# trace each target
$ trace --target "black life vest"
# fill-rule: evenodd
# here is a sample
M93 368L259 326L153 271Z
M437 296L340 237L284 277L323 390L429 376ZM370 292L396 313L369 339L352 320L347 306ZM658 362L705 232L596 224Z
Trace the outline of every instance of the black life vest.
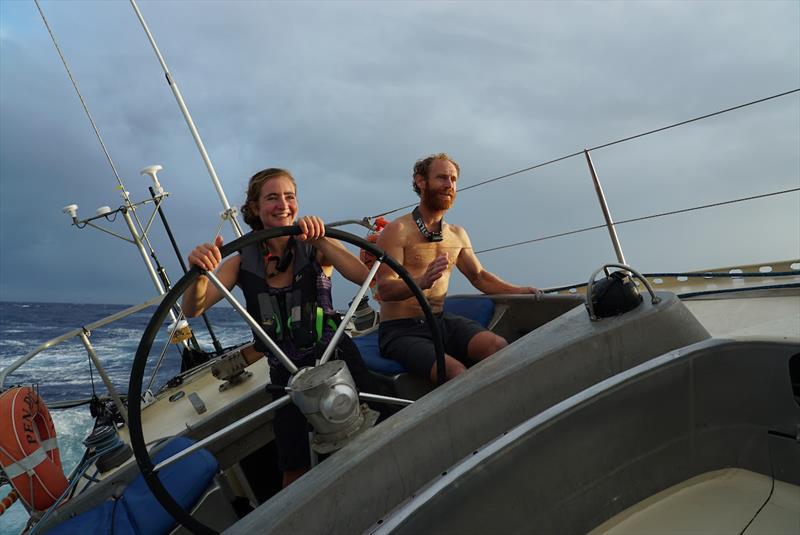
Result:
M315 349L326 327L336 329L332 320L337 316L329 304L324 310L320 303L332 304L329 281L321 290L328 294L319 300L318 278L325 276L316 258L316 250L306 242L295 242L293 246L293 273L291 286L283 288L272 288L267 284L263 245L254 244L242 249L240 253L240 265L237 283L244 293L247 311L262 327L265 331L292 360L299 360ZM257 351L269 352L264 343L255 335L254 347Z

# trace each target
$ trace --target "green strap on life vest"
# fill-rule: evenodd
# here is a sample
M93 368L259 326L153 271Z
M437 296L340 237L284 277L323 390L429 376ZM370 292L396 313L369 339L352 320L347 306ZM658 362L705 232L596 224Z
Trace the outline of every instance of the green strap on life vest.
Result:
M322 307L316 307L315 316L315 328L316 332L317 342L319 342L322 336L324 315Z

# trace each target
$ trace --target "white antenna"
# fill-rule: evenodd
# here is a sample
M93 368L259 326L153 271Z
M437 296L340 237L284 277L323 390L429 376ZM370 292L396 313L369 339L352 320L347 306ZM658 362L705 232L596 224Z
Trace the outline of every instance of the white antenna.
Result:
M140 172L141 175L145 175L150 176L154 184L153 188L155 195L164 195L164 190L157 177L158 172L164 168L160 165L154 165L143 168Z
M69 215L73 220L73 222L77 222L77 215L78 205L76 204L72 204L65 206L62 210L62 212Z
M202 141L190 115L176 82L173 78L137 5L135 0L129 0L164 71L168 83L174 95L209 173L213 184L220 198L224 209L223 218L229 220L237 237L242 236L242 231L236 218L237 210L231 207L229 203Z

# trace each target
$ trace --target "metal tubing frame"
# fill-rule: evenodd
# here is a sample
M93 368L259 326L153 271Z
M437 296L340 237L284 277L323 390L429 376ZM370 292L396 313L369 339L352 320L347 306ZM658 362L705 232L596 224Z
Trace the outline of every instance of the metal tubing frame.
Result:
M151 185L148 190L154 200L159 199L156 203L155 212L159 214L165 231L175 253L182 270L185 275L188 271L181 252L161 205L160 200L169 193L164 192L157 194ZM220 355L223 351L223 348L217 337L206 314L202 312L201 316L208 331L215 349Z
M156 197L152 197L155 204L153 211L151 214L147 223L142 230L143 236L146 236L149 232L152 225L154 221L161 204L168 194L165 192L160 195Z
M153 467L153 472L157 472L167 466L185 457L203 447L217 438L233 430L246 424L264 414L282 407L290 403L291 399L289 395L285 395L239 420L221 429L157 464ZM410 405L414 401L372 394L359 393L359 397L367 401L377 401L401 405Z
M374 394L359 392L358 397L365 401L370 401L381 402L390 404L407 406L413 404L415 401L405 399Z
M369 230L374 230L374 225L370 223L369 218L365 217L361 219L354 219L338 220L327 224L326 227L338 227L352 224L357 225L364 227Z
M406 399L362 392L358 392L359 398L363 401L372 401L405 406L413 404L415 401ZM290 386L280 387L280 391L290 394L292 390ZM269 387L274 387L278 385L269 385L268 387L268 391L272 391Z
M174 336L178 329L180 322L183 318L182 313L173 323L172 328L169 333L156 365L153 370L145 392L151 391L153 383L154 383L161 366Z
M367 291L378 269L382 263L382 259L376 259L365 280L359 289L350 306L319 361L319 365L325 364L329 359L333 353L350 320L364 295Z
M605 197L604 193L595 169L588 149L584 149L584 153L592 178L599 203L601 207L606 224L616 255L618 262L622 264L627 264L616 231Z
M124 218L128 210L135 211L135 206L146 204L148 201L123 206L114 211L84 220L81 222L75 221L72 223L82 229L81 224L85 226L89 226L111 235L129 243L139 246L136 240L127 238L108 229L102 227L94 223L94 220L102 218L108 219L108 216L114 213L121 212ZM156 211L151 214L148 222L142 233L145 238L155 219ZM155 209L153 210L159 210L163 197L153 198L155 203ZM132 234L137 233L131 221L128 226Z
M7 377L9 375L40 353L63 342L75 337L86 331L92 331L149 307L159 304L163 299L164 295L158 295L145 302L138 304L79 328L73 330L60 336L47 341L25 355L21 357L4 369L0 371L0 391L4 390L4 384ZM98 362L96 364L98 370L102 369Z
M128 226L134 241L134 243L140 254L145 264L147 270L159 294L164 294L165 291L157 274L149 258L142 242L134 225L128 209L123 209L122 214L125 221Z
M298 369L295 365L273 340L269 337L263 329L252 317L247 311L236 299L232 294L212 272L202 270L201 274L207 277L215 285L225 298L243 318L253 330L260 340L265 343L274 356L281 362L292 375L297 373Z
M129 197L125 197L123 205L109 212L95 215L78 221L77 217L73 217L73 225L82 230L86 225L99 230L130 243L135 243L135 241L100 226L94 223L95 220L104 219L108 221L113 221L110 217L126 210L130 210L136 213L136 208L147 204L151 202L155 202L155 209L159 208L161 203L169 194L166 192L158 196L154 196L150 199L146 199L135 203L131 201ZM144 226L143 235L145 237L155 217L155 210L145 228Z
M203 447L217 438L233 430L246 424L264 414L280 408L290 403L291 400L289 395L285 395L237 421L219 430L203 439L198 441L187 448L179 452L157 464L153 468L153 472L157 473L161 469L185 457Z
M77 333L86 350L89 357L94 364L100 376L123 419L126 426L128 423L128 417L127 410L124 405L119 394L101 364L91 343L88 338L91 333L86 328Z
M131 217L128 209L122 208L121 212L125 221L128 226L132 236L134 244L138 250L145 264L146 269L152 280L159 294L164 295L166 292L162 283L149 258L139 235ZM169 313L172 321L177 321L177 317L171 309Z
M111 235L117 238L121 239L126 242L136 245L136 241L132 239L126 237L122 235L100 226L96 224L91 221L86 221L82 224L85 226L88 226Z

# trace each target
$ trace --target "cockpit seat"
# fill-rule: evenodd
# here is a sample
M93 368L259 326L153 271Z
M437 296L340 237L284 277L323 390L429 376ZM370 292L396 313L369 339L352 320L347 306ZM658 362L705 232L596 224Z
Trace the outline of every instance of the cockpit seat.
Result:
M170 532L176 523L172 516L160 505L149 489L143 477L139 475L127 486L120 497L115 500L109 500L54 527L48 534L79 534L149 535L166 534ZM185 510L192 510L210 486L219 466L214 456L203 448L182 459L160 470L158 476L168 491ZM192 445L194 441L183 437L176 437L153 455L153 464L158 463Z
M367 334L353 338L367 367L379 381L384 389L381 393L410 399L417 399L432 389L433 385L426 379L410 375L403 365L394 360L383 357L380 353L378 342L378 330L377 328ZM444 311L472 319L485 327L489 327L495 315L495 303L489 296L472 296L468 297L449 297L444 300Z

